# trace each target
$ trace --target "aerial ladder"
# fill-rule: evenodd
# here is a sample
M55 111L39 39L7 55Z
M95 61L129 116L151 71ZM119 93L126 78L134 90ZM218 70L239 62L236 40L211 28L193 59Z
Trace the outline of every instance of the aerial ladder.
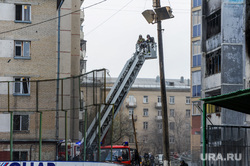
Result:
M150 43L144 42L136 45L136 51L131 58L127 61L118 78L114 84L106 98L106 104L101 106L100 113L100 128L101 128L100 132L101 140L103 140L108 130L112 123L112 110L114 106L114 117L117 115L124 100L136 78L140 70L146 59L157 59L157 54L156 43ZM88 128L86 132L86 148L92 151L97 148L98 144L97 143L99 129L98 125L99 114L97 114ZM84 138L82 138L81 143L84 143Z

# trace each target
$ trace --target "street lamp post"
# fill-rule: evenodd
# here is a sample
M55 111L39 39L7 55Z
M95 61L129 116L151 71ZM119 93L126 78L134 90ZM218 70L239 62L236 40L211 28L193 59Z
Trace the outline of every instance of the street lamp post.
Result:
M162 111L162 115L163 135L163 146L164 162L164 166L168 165L169 166L170 166L170 162L169 143L169 136L168 119L167 102L166 87L165 82L164 65L163 46L162 35L162 31L161 20L166 19L173 18L172 12L170 7L165 7L161 8L160 1L161 0L153 0L153 5L155 12L151 10L147 10L142 13L143 15L149 23L157 23L158 42L159 62L160 77L161 93Z

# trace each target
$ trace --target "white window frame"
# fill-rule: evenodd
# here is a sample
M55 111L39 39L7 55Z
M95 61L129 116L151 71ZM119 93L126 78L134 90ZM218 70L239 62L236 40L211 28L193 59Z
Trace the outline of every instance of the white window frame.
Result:
M191 113L190 109L186 109L186 118L190 118L191 114ZM189 113L188 114L188 112L189 112Z
M15 40L14 42L15 46L14 57L16 59L30 59L30 57L31 43L32 42L28 41ZM21 55L17 55L17 47L21 47Z
M175 143L175 141L174 136L169 136L169 142L171 143Z
M14 91L13 94L16 95L30 95L30 78L28 77L14 77L14 82L15 80L14 85L14 89L13 87ZM25 91L24 88L24 81L22 80L26 79L28 80L27 87L26 87L28 91L27 93L23 92ZM15 91L17 90L16 87L19 86L19 92ZM20 79L20 81L19 81L16 79Z
M190 96L186 96L186 104L190 105L191 97Z
M161 96L158 96L157 98L157 102L160 103L161 103Z
M21 23L25 22L23 23L27 22L25 23L31 23L31 5L27 4L15 4L15 22L23 22ZM22 13L21 20L17 20L16 16L17 12L16 14L17 11L16 10L17 6L22 6ZM25 14L25 10L28 10L29 15L28 20L25 20L25 18L27 18ZM28 7L28 9L25 9L25 7Z
M170 128L170 130L175 130L175 122L170 122L169 126Z
M129 119L132 119L132 116L134 112L134 109L133 108L129 108Z
M158 110L158 116L162 116L162 110Z
M149 116L149 112L148 108L144 108L143 111L143 116Z
M170 117L174 117L175 115L175 110L174 109L170 109Z
M201 114L197 107L195 106L194 105L198 103L198 104L201 108L201 104L200 101L196 101L192 103L192 115L201 115Z
M170 96L169 101L170 104L175 104L175 96Z
M143 103L148 103L148 96L143 96Z
M148 129L148 122L143 122L143 129L146 130Z

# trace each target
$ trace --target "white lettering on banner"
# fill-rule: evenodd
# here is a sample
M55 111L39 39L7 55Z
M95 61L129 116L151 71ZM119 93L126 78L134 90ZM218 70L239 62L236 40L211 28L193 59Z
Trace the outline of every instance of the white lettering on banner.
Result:
M114 166L121 166L121 165L113 163L109 163L93 162L41 162L43 161L39 162L17 162L8 161L4 162L0 162L0 166L94 166L92 165L97 166L109 166L107 165Z
M213 153L206 153L204 157L203 158L203 154L200 155L200 158L203 162L204 160L213 161L220 161L218 160L223 161L238 161L242 160L242 155L240 152L239 154L235 153L229 153L225 154L224 158L223 155L220 153L217 154Z

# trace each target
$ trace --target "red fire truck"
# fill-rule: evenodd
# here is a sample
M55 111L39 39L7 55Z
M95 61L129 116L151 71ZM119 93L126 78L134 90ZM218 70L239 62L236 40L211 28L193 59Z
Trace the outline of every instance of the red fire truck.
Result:
M67 159L71 160L75 157L79 156L80 154L80 144L78 143L69 143L67 144L68 146L68 156L69 158ZM58 152L59 158L63 159L64 157L65 159L65 143L63 140L61 144L59 147L59 154Z
M111 147L110 145L106 146L101 146L101 161L104 162L118 162L118 157L121 156L122 158L122 159L121 163L131 165L132 163L132 153L130 147L129 147L127 142L122 145L113 145L112 148L112 161L111 158Z

